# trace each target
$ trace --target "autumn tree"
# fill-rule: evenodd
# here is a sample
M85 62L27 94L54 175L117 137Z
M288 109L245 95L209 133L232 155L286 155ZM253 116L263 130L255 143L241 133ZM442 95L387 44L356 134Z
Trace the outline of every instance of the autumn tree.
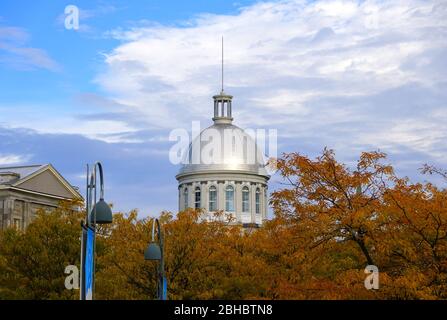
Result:
M413 183L407 178L399 178L387 163L385 154L378 152L364 152L354 165L349 166L338 162L333 151L325 149L320 157L312 159L298 153L284 154L276 163L283 185L271 195L274 216L260 228L244 229L222 212L217 212L214 221L204 221L201 210L188 209L178 213L162 212L159 217L165 241L165 264L169 299L447 299L447 190L430 183ZM41 211L25 231L7 230L0 233L0 299L78 299L78 292L65 289L64 282L66 265L79 265L81 228L80 222L84 214L72 210L70 205L63 205L52 212ZM126 213L115 213L112 224L98 226L96 238L96 299L156 299L157 283L157 261L144 261L144 251L151 239L153 217L139 218L136 209ZM364 286L365 275L364 270L367 265L376 265L380 272L380 290L366 290ZM424 172L443 175L443 170L428 166Z
M308 241L307 245L309 250L331 242L341 243L346 242L352 242L360 251L364 257L365 263L374 265L374 245L387 218L381 214L382 199L386 188L386 183L392 181L394 177L392 167L381 162L386 157L383 153L375 152L362 154L354 171L336 161L333 151L325 149L322 155L315 160L310 159L297 153L286 154L283 158L277 161L277 167L287 187L272 193L272 202L274 209L275 215L297 225L299 231Z
M73 206L79 206L80 202L62 202L60 207L52 211L39 210L34 220L25 231L20 231L10 228L0 233L0 299L72 299L79 296L79 292L67 290L64 284L66 275L64 272L67 265L75 265L79 267L80 251L80 228L81 214L73 210Z
M284 179L285 187L273 193L271 201L276 217L286 222L284 228L292 230L294 243L307 253L303 265L310 270L307 281L302 281L303 291L315 289L320 292L315 296L333 298L395 298L404 299L427 298L444 298L446 294L446 280L445 269L447 261L446 253L447 211L445 207L447 192L429 183L421 184L411 184L408 178L397 178L391 166L383 163L385 154L377 152L362 153L356 166L352 169L337 162L332 151L324 150L322 156L312 160L297 153L286 154L276 162L280 174ZM363 287L362 279L366 276L361 273L366 264L379 266L381 280L381 291L367 292ZM430 172L444 172L432 168ZM335 293L327 296L328 291ZM305 295L312 298L316 295Z
M394 275L396 279L394 286L395 290L389 294L396 298L408 298L412 299L419 298L429 299L438 298L447 298L447 192L429 183L421 184L422 183L412 184L406 179L397 179L394 188L387 190L385 197L385 211L391 218L387 228L386 236L380 245L382 251L389 258L388 265L388 272Z

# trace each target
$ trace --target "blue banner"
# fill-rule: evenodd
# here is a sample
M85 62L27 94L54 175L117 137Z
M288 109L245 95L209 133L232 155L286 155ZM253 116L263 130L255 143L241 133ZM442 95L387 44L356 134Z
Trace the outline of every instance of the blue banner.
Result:
M167 281L166 277L161 278L163 279L162 288L162 295L161 299L163 300L167 300Z
M93 298L94 267L94 232L91 228L87 228L85 251L84 273L85 285L84 291L85 293L85 300L92 300Z

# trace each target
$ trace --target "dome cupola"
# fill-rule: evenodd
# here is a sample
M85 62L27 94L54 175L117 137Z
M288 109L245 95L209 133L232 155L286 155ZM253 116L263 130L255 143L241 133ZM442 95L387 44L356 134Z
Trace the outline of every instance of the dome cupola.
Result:
M267 217L268 207L268 181L270 177L265 168L265 161L262 147L258 146L256 139L247 132L233 124L232 107L233 96L226 93L223 88L223 51L222 54L222 86L219 94L213 96L214 108L213 124L199 133L193 140L185 152L181 167L176 177L178 181L178 202L180 211L189 208L202 209L202 219L209 221L216 219L226 219L231 216L233 218L231 223L240 224L245 227L260 226ZM214 215L220 211L226 215Z
M215 124L231 124L233 119L232 114L232 100L233 96L226 94L223 90L217 95L213 95L214 103L214 117L212 118Z

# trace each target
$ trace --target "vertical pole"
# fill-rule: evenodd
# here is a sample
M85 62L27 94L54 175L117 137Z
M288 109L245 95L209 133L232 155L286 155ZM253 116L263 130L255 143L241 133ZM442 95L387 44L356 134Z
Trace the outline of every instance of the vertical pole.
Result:
M84 300L85 290L84 268L85 260L84 253L85 255L85 249L84 247L86 244L84 240L84 231L82 226L81 244L81 248L80 275L80 300ZM89 215L89 166L87 163L86 168L86 198L85 202L86 218L86 223L88 227Z
M222 82L222 90L221 90L223 93L224 89L224 48L223 35L222 37L222 61L221 65L222 71L221 69L222 80L221 78Z
M165 287L164 263L164 240L163 235L161 230L161 226L158 220L157 218L157 221L158 231L161 256L161 260L159 266L160 269L159 274L159 299L162 300L166 300L164 287Z
M95 271L96 265L95 261L96 255L96 213L97 193L97 187L96 189L97 183L96 175L97 169L97 163L95 163L94 168L93 174L94 184L94 196L93 223L94 221L93 228L94 232L93 243L93 257L92 278L92 300L94 300L95 296Z
M82 232L81 237L81 248L80 267L80 300L84 300L83 295L84 297L84 284L85 286L84 277L84 271L83 273L84 265L84 228L82 222L81 224L81 228Z
M157 267L157 295L159 300L162 300L162 289L163 291L162 285L163 287L162 280L162 269L163 253L163 249L161 243L161 239L160 226L159 222L157 218L153 218L152 231L152 242L156 241L155 240L155 227L157 224L158 240L160 246L161 260Z

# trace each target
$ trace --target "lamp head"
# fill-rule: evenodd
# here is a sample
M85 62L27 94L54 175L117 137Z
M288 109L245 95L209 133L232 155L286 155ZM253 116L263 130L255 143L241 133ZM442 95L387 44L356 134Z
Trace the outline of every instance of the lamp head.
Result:
M144 256L145 260L161 260L161 250L159 245L155 242L151 242L146 249L144 253Z
M96 221L97 224L108 224L112 223L113 217L112 212L110 206L103 200L105 199L100 199L94 206L92 209L90 216L91 223L93 223ZM96 211L96 219L95 219L94 215L95 209Z

